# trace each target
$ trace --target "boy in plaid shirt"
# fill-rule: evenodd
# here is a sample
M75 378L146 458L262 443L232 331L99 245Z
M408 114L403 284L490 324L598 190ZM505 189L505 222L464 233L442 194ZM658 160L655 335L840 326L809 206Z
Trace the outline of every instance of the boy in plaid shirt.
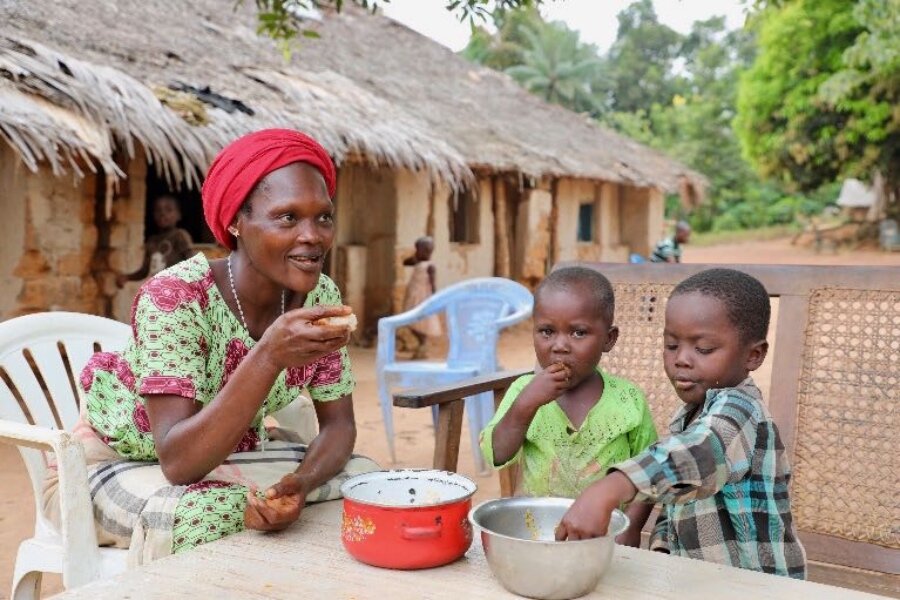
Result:
M683 404L669 427L671 434L638 455L615 466L608 475L585 490L562 519L557 529L557 539L582 539L606 534L612 509L633 500L662 503L662 511L651 538L651 549L723 564L802 579L806 577L806 559L791 515L789 492L790 468L778 430L764 406L760 392L748 375L762 364L768 349L766 338L770 315L769 296L760 282L748 275L731 269L710 269L686 279L675 288L667 304L664 337L664 361L666 373Z

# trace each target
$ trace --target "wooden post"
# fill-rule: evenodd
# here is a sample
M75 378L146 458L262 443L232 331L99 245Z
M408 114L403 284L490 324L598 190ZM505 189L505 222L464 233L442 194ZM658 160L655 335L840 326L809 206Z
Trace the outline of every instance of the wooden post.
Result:
M433 465L435 469L455 472L457 470L463 415L464 401L463 398L440 404L438 408L438 420L433 461Z
M500 491L501 497L509 497L514 494L519 473L519 464L513 464L501 469L498 474L500 485ZM494 391L494 398L495 410L499 407L508 389L508 386Z
M494 221L495 255L494 274L498 277L512 278L511 267L510 245L507 203L508 202L505 191L505 187L496 175L491 177Z

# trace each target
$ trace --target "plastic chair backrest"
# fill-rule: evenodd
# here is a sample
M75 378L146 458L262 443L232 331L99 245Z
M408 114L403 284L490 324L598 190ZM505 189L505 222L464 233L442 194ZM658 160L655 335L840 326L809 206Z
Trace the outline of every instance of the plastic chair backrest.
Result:
M523 286L513 281L501 278L480 278L459 283L438 292L444 301L449 345L447 359L448 365L477 365L484 372L489 372L497 369L496 349L499 332L502 328L526 318L531 312L533 302L531 293Z
M0 323L0 419L58 429L71 429L76 424L83 393L78 382L81 371L96 351L117 351L123 349L132 335L130 327L120 322L92 315L64 312L47 312L22 316ZM39 525L46 526L40 507L41 490L47 466L45 454L38 450L20 447L21 454L32 482Z

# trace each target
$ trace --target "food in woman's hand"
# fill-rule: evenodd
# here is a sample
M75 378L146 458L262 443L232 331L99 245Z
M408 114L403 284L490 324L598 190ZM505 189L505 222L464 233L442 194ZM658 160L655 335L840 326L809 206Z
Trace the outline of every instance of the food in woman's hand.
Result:
M351 333L357 328L357 319L354 313L349 314L349 315L326 317L313 321L317 325L325 325L333 327L347 327Z

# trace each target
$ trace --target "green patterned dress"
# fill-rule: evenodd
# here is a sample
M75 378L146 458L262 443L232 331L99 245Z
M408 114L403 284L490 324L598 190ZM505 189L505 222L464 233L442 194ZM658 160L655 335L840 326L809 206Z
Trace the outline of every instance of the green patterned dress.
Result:
M255 343L228 307L216 285L207 259L201 254L158 273L141 287L132 307L133 338L122 354L99 352L92 357L79 378L85 394L81 425L75 431L85 444L98 533L101 543L132 548L132 563L139 564L168 553L182 551L242 530L247 491L251 485L264 489L298 467L307 449L302 444L268 441L262 418L290 404L305 387L314 402L330 402L351 393L354 386L346 347L303 367L287 369L279 375L246 433L229 458L202 481L188 486L172 485L163 477L142 396L161 394L181 396L207 406L215 397ZM327 276L322 275L316 288L307 296L304 306L342 304L339 290ZM309 501L336 498L340 477L307 496ZM369 459L354 457L341 476L377 468Z

